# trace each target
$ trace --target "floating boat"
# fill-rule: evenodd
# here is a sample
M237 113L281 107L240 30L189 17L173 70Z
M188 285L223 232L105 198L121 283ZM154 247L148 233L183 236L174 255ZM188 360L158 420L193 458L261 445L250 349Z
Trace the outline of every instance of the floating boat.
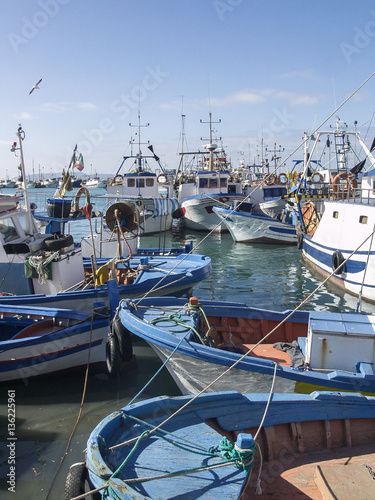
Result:
M84 182L84 186L89 189L93 188L97 189L98 188L106 188L107 186L107 180L105 179L101 179L99 176L95 175L95 176L88 179L88 180Z
M320 274L345 291L375 303L375 245L373 239L375 220L375 198L373 187L375 176L375 159L372 153L363 142L358 131L348 131L342 122L337 121L334 130L318 132L315 139L319 142L324 135L328 135L327 143L334 149L335 169L330 171L330 180L329 189L321 196L315 196L307 189L299 189L303 198L299 200L300 228L298 239L298 245L306 262ZM349 157L350 148L349 144L357 141L362 148L365 158L354 165ZM368 159L370 166L362 172ZM360 158L356 155L356 161Z
M189 302L182 298L162 297L153 299L125 300L120 302L119 318L126 330L146 341L163 361L183 394L196 393L206 388L215 380L210 390L228 390L235 388L241 392L265 392L269 387L272 375L276 375L276 390L283 392L307 389L295 388L307 383L315 387L325 387L337 389L375 393L374 355L375 341L375 315L360 313L338 313L318 311L291 311L279 312L256 308L235 302L201 301L193 297Z
M219 148L214 142L212 124L212 116L210 112L209 117L210 134L209 143L204 146L204 151L181 153L181 160L176 174L175 185L180 207L175 213L175 217L180 219L183 224L190 229L204 231L227 232L226 225L220 224L221 220L213 210L213 206L229 207L238 200L243 200L241 180L235 179L223 148ZM192 156L200 159L197 167L192 170L191 166L182 168L186 156Z
M178 207L178 202L173 193L173 187L166 172L161 164L160 159L154 152L152 145L147 146L151 153L150 155L143 154L141 150L141 133L140 114L138 114L138 153L134 155L124 156L123 160L114 177L108 181L106 198L111 199L114 201L127 200L137 205L140 215L140 220L143 230L143 234L150 234L168 231L172 228L173 216ZM131 168L124 175L120 173L124 165L127 160L133 160ZM155 171L150 168L149 161L151 159L157 163L157 169L161 172L158 176ZM132 140L131 144L132 148L135 143Z
M85 462L73 464L66 479L65 498L73 498L84 493L83 483L88 478L91 491L101 494L104 499L165 499L186 498L220 500L232 500L243 498L323 498L373 498L372 466L375 437L375 399L354 393L315 392L310 395L273 394L269 403L269 394L241 394L237 392L217 392L198 396L159 397L132 404L110 414L95 427L87 442ZM332 479L336 474L336 480L327 484L327 475Z
M229 209L225 209L220 207L213 207L213 211L221 218L228 229L232 237L235 242L261 243L284 244L296 244L297 240L296 227L297 219L295 213L284 201L284 209L279 213L277 217L271 217L263 213L253 212L251 203L244 202L239 205ZM262 206L268 206L264 202Z
M108 305L108 290L107 281L111 278L117 278L119 297L135 297L149 293L153 295L164 294L175 294L189 289L211 274L211 258L192 253L192 248L187 246L179 252L152 252L131 254L126 257L114 254L112 259L96 260L94 253L89 260L83 258L80 243L74 243L72 235L65 235L63 230L65 222L70 222L71 200L64 198L54 198L50 200L49 212L45 218L48 223L47 233L41 233L37 227L25 193L26 206L14 208L0 213L0 294L0 303L9 303L21 305L29 304L91 311L94 302L105 299ZM133 227L135 210L131 210L132 220L124 220L124 214L111 212L114 218L119 217L120 227ZM86 197L86 204L83 209L92 216L89 201ZM19 132L20 148L22 147L22 128Z
M0 213L2 212L6 212L16 208L19 203L23 198L23 196L22 195L10 194L0 194Z
M74 310L58 309L39 307L0 305L0 382L7 382L19 380L25 381L31 378L54 374L62 374L83 368L90 364L90 369L103 371L107 372L106 363L106 341L110 331L109 316L107 308L98 303L92 314L88 314ZM130 350L126 361L130 361L132 354Z

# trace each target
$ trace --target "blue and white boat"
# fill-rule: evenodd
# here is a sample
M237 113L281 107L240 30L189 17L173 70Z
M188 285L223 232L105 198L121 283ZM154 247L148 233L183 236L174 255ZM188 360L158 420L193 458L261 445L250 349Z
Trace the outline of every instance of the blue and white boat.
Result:
M147 146L150 151L149 155L142 153L141 147L144 143L141 142L141 133L140 114L138 114L138 135L137 139L138 153L125 156L113 179L109 180L107 186L107 198L113 200L127 200L137 205L140 215L140 223L143 234L150 234L168 231L172 228L173 216L179 205L177 200L174 196L173 187L168 175L162 165L159 158L154 152L152 144ZM134 161L128 171L123 174L121 173L124 165L127 160ZM157 166L156 170L152 170L149 164L150 159L156 162ZM132 141L130 141L131 149L136 144ZM159 171L159 176L155 171Z
M270 216L258 211L253 211L252 203L244 202L232 208L213 207L213 211L220 217L230 233L235 242L285 244L297 244L296 226L297 220L295 212L283 202L285 208L275 217Z
M303 189L303 199L299 198L300 227L298 245L306 262L324 277L329 277L330 281L345 291L375 303L375 245L373 238L375 223L375 197L373 188L375 180L375 159L372 152L375 147L368 149L362 140L358 131L348 131L345 124L338 121L334 130L318 132L316 142L324 135L328 135L327 142L334 151L335 166L330 171L330 184L325 196L313 196L308 189ZM360 158L358 150L353 157L351 144L356 143L362 147L363 154ZM365 169L365 161L369 165Z
M0 304L0 382L8 382L20 380L25 382L32 378L55 374L61 375L72 371L84 368L89 364L91 370L107 371L106 364L106 342L110 330L109 315L107 308L99 304L92 314L88 314L74 310L59 309L43 307L13 306Z
M322 481L328 470L351 479L343 487L349 498L355 498L356 494L363 498L371 498L373 494L372 476L365 470L372 465L371 459L375 438L375 399L354 393L315 392L310 395L273 394L269 403L269 394L241 394L233 391L204 394L199 396L159 397L128 405L110 414L95 427L87 442L85 461L72 465L66 480L65 498L74 498L85 492L84 483L87 478L91 487L86 488L86 496L91 490L106 500L131 500L188 498L198 500L236 500L240 498L255 498L258 494L268 498L320 498L327 493L327 482ZM331 498L345 498L335 482L330 485ZM362 471L360 483L353 471Z
M188 152L181 153L181 160L176 174L175 185L180 207L176 213L183 224L190 229L201 231L213 231L218 232L227 231L226 227L220 223L220 219L213 210L213 206L230 207L232 203L245 198L242 192L242 187L240 179L236 179L232 174L230 162L228 161L224 150L214 143L212 127L212 117L210 112L209 116L210 134L209 143L204 146L204 151ZM198 165L182 165L188 156L198 159Z
M147 298L131 301L121 301L119 308L120 321L127 331L145 340L163 361L183 394L196 393L206 388L215 380L210 390L230 390L235 388L241 392L265 392L269 388L270 376L276 375L276 390L280 392L302 390L303 384L339 389L375 393L374 355L375 351L375 315L360 313L338 313L318 311L291 311L279 312L256 308L241 303L217 301L200 301L194 297L188 302L184 298L161 297L152 299Z
M87 251L88 258L83 258L81 242L74 242L72 236L63 234L65 223L75 220L68 217L71 207L71 200L61 198L51 199L53 210L58 210L59 216L53 217L54 213L46 214L47 232L43 234L36 224L25 190L25 207L19 206L14 199L14 206L0 212L0 295L0 303L46 305L53 307L91 311L94 302L104 300L109 304L107 280L116 278L120 297L137 297L146 294L156 295L173 294L188 290L211 274L211 258L192 253L192 246L187 246L179 251L141 252L136 245L128 255L114 252L105 259L96 258L95 244L91 246L91 252ZM119 240L124 236L123 229L135 227L135 209L124 214L111 204L113 226L119 221L114 241L108 243L116 248ZM18 132L19 148L14 145L14 149L22 149L23 133L21 126ZM76 195L75 205L80 205ZM85 208L90 206L87 199ZM68 208L65 215L66 204Z

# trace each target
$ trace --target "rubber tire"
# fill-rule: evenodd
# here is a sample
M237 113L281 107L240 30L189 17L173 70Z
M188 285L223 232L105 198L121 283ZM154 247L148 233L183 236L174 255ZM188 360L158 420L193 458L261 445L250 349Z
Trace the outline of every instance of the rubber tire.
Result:
M63 235L56 239L46 239L44 242L44 247L48 250L52 251L56 251L69 246L73 245L74 241L72 235Z
M130 361L133 355L133 349L130 332L122 325L120 318L116 315L112 323L112 332L116 337L119 347L122 361L126 362Z
M112 332L108 336L106 343L106 362L107 370L109 377L114 378L119 374L121 367L121 363L122 363L120 350L117 338Z
M70 499L85 493L85 482L87 478L87 470L85 466L85 462L81 462L79 463L73 464L70 468L66 479L64 491L64 500L70 500Z
M336 272L333 274L340 275L344 272L346 272L345 265L344 267L343 263L345 259L342 253L338 250L333 253L332 258L332 269L334 272L336 268L338 268Z
M303 245L303 241L304 237L302 233L299 233L297 237L297 247L300 251L302 249Z

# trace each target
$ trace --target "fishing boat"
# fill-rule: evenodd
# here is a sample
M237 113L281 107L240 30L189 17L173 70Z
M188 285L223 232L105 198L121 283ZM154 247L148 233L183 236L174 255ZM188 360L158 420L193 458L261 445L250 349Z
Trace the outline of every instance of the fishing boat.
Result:
M133 154L133 148L130 155L124 157L114 177L108 181L106 197L114 201L130 201L137 205L143 230L143 234L150 234L168 231L172 228L173 216L178 207L178 202L173 193L173 185L168 181L169 177L162 165L158 156L154 153L153 146L147 143L151 154L149 155L142 153L141 131L140 114L138 114L138 153ZM132 164L127 172L123 174L121 172L127 160L131 160ZM153 170L148 162L152 159L157 164L157 168ZM132 148L136 143L132 140L130 143ZM160 171L159 175L156 174L156 170Z
M274 218L261 212L253 211L253 207L251 203L247 202L243 202L229 209L225 209L220 207L213 207L213 211L221 218L228 229L232 237L235 242L283 244L297 244L297 238L296 229L297 217L291 205L285 204L285 200L283 200L284 208ZM267 207L267 203L263 203L261 207ZM271 206L275 207L273 201Z
M95 177L91 177L86 181L84 182L84 186L89 189L92 188L97 188L95 189L102 188L106 188L107 186L107 181L106 179L102 179L97 175L93 176Z
M84 485L86 479L90 482L85 495L91 491L107 499L159 499L186 498L220 500L232 500L242 498L373 498L372 468L375 437L375 398L353 393L314 392L310 395L282 394L265 394L243 394L231 391L190 396L170 397L163 396L128 405L104 418L93 430L87 442L85 461L71 465L65 484L65 498L73 498L85 492Z
M213 124L211 111L209 117L209 128L210 132L209 143L203 146L203 151L185 152L180 153L181 159L176 173L175 188L180 207L174 215L187 227L194 230L204 231L227 232L226 226L221 224L221 220L213 210L213 206L228 208L235 202L243 199L241 180L232 173L230 163L226 157L225 150L217 145L213 136ZM187 157L198 159L198 164L184 164Z
M326 135L325 144L334 151L330 154L335 164L327 172L329 176L329 187L322 196L313 196L308 190L302 189L299 201L300 227L298 239L298 245L306 262L320 274L345 291L370 301L375 302L375 248L373 240L373 233L375 225L375 200L373 188L375 177L375 159L372 152L375 144L368 149L357 130L349 131L343 121L337 120L334 128L329 131L321 131L315 136L314 147ZM362 154L357 150L353 159L352 143L360 145ZM305 166L305 173L309 166L308 161ZM366 169L365 162L369 164Z
M306 385L375 393L374 355L375 339L375 315L360 313L338 313L319 311L288 311L280 312L251 307L242 303L217 301L200 301L193 296L188 302L183 298L161 297L121 301L119 308L119 319L126 330L147 342L165 364L182 393L186 394L198 392L208 387L212 390L228 390L235 388L241 392L265 392L269 386L271 377L276 375L276 387L279 392L302 390Z
M106 363L106 342L110 331L109 314L107 308L98 303L91 314L71 310L42 307L12 306L0 304L0 382L8 382L20 380L26 381L32 378L55 374L65 374L90 365L90 369L107 372ZM132 353L126 361L130 361Z
M116 278L119 288L120 297L133 297L147 294L173 294L188 290L211 274L211 258L192 253L192 248L186 247L179 252L155 252L130 254L126 258L119 254L112 254L113 258L97 259L94 250L88 259L84 259L80 242L74 242L73 237L64 233L64 224L73 220L70 216L73 201L65 197L51 199L45 217L48 222L46 233L41 233L35 222L25 190L25 206L20 206L0 213L0 283L1 303L44 305L51 307L68 308L90 311L95 301L106 300L108 305L108 288L107 283L110 278ZM131 211L132 218L112 206L111 217L118 222L122 230L133 228L136 223L135 218L136 209ZM91 223L92 207L87 196L83 208L75 212L85 212ZM21 126L18 132L20 144L18 149L22 148L23 132ZM77 201L80 197L77 192L74 203L74 209Z

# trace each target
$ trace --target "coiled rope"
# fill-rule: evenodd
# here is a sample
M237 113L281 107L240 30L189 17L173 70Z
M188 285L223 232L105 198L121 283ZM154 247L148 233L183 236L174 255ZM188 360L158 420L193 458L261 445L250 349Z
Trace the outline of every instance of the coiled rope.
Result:
M45 258L44 255L31 255L28 260L28 264L35 269L38 275L38 283L42 285L45 283L48 278L48 273L47 266L59 255L59 251L57 251Z

